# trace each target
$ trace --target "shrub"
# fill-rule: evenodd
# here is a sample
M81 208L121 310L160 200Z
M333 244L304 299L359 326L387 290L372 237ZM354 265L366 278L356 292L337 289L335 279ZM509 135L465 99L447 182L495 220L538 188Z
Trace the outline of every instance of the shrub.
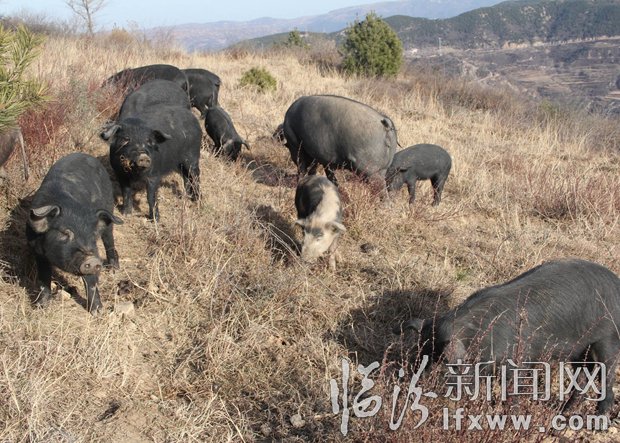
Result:
M345 39L343 47L345 56L343 66L345 72L352 74L359 74L369 76L392 76L397 74L403 62L403 52L402 43L395 32L382 20L374 13L369 13L364 21L357 21L345 30Z
M115 27L104 38L107 45L114 48L120 48L118 49L127 48L136 45L137 41L136 37L126 30L124 29Z
M241 78L239 83L241 87L247 86L251 86L256 88L260 92L265 92L271 90L276 90L277 86L277 82L275 78L264 68L258 68L254 67L244 73Z
M286 42L284 44L285 47L292 48L308 48L308 44L297 29L292 30L294 31L289 32Z

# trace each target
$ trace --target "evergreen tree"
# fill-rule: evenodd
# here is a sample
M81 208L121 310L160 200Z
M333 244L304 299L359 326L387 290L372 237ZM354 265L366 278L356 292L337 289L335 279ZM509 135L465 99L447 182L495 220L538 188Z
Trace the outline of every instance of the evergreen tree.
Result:
M284 45L287 47L292 48L298 47L303 48L307 48L308 44L305 42L300 33L297 29L292 30L294 31L289 32L287 39L287 40Z
M345 30L344 53L343 67L346 72L353 74L360 74L370 76L392 76L397 74L402 64L403 58L403 52L402 43L395 32L382 20L374 13L369 13L363 21L357 21Z
M40 83L34 80L29 80L24 78L25 71L38 54L38 50L43 41L41 36L34 35L23 26L19 26L15 31L7 30L0 26L0 133L17 125L17 120L22 113L29 108L40 103L45 100L45 87Z

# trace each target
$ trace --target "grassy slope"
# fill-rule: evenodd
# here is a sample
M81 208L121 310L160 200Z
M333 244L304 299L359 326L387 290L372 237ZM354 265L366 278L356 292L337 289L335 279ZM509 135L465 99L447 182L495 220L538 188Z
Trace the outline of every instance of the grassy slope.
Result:
M338 74L324 74L290 56L190 55L173 51L132 51L58 38L49 40L34 72L50 82L61 103L52 109L60 117L43 116L28 130L33 177L25 186L20 180L19 161L9 162L10 184L3 185L0 242L3 270L0 289L0 441L253 441L268 433L278 440L332 440L338 437L339 417L331 417L328 379L340 376L340 356L365 364L382 359L394 321L452 307L478 287L504 281L550 258L573 256L593 259L619 272L620 157L606 148L604 139L586 128L519 124L514 115L444 107L404 77L393 83L343 79ZM161 224L145 222L146 197L140 192L138 211L115 230L122 270L101 275L101 292L107 313L94 319L70 296L60 296L45 310L32 310L26 288L32 281L32 263L25 248L23 230L26 213L18 201L33 192L54 160L78 148L106 159L107 147L96 135L109 112L97 112L92 94L103 79L122 68L160 62L214 70L223 80L220 100L252 147L237 164L229 164L205 152L201 161L203 200L196 205L181 197L181 177L169 176L160 192ZM371 104L394 119L402 146L423 142L441 144L452 154L454 166L440 206L432 209L429 184L420 185L415 212L408 212L404 194L389 209L382 206L366 186L350 179L344 186L347 233L340 246L344 259L335 275L322 267L308 269L291 253L294 215L292 165L286 150L268 138L295 97L317 93L341 94ZM279 81L277 93L263 96L236 86L243 71L253 66L266 66ZM370 425L387 427L386 423L352 419L352 433L373 440ZM135 302L136 316L122 319L110 311L116 301L128 300ZM84 288L73 276L62 276L68 291L74 285L81 299ZM292 428L289 417L299 412L305 420L303 428ZM378 254L363 254L359 247L366 242L378 246ZM406 427L390 438L409 440ZM50 143L38 143L35 135L47 134Z

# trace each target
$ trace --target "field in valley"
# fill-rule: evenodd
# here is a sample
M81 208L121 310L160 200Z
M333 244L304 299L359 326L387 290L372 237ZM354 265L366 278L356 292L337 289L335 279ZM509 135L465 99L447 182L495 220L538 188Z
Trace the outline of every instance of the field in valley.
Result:
M442 399L429 401L430 421L415 431L416 418L411 412L397 431L387 431L393 382L386 377L399 361L388 348L399 340L389 331L400 320L446 311L480 287L503 282L551 258L576 257L597 261L620 274L620 137L618 121L563 114L560 108L535 109L504 92L419 77L411 70L392 81L348 78L289 53L246 53L188 54L179 50L147 47L137 43L50 37L30 71L49 84L52 100L46 109L27 114L22 121L33 177L24 184L17 155L8 164L9 179L2 184L0 247L0 442L53 441L339 441L341 415L332 414L329 380L341 378L341 358L348 357L357 365L381 361L383 378L373 372L377 393L385 394L382 412L375 418L351 418L348 438L352 441L463 441L514 441L518 438L576 437L568 431L558 434L477 433L440 430ZM210 69L223 79L220 101L251 146L235 164L211 155L205 137L201 163L202 198L197 204L184 197L180 176L169 176L160 190L161 223L148 223L145 192L139 192L136 210L114 229L121 270L103 272L99 286L106 312L94 318L84 308L84 287L75 276L55 273L61 290L47 309L32 308L34 266L25 244L24 229L29 199L54 161L78 149L107 161L108 146L98 137L101 128L123 99L98 88L104 79L121 69L154 63ZM298 260L294 202L295 168L286 149L270 137L290 104L301 95L326 93L346 96L369 104L393 119L403 148L417 143L437 143L452 153L453 167L440 205L432 208L430 183L419 184L416 207L410 212L404 190L387 206L380 201L377 192L348 174L340 174L347 231L339 247L342 258L336 273L323 266L309 267ZM278 81L278 90L263 94L237 85L243 72L254 66L266 67ZM531 406L531 412L544 420L556 413L553 404ZM118 315L114 304L130 301L136 308L132 315ZM613 435L582 433L582 438L605 440ZM592 404L582 404L577 411L585 412Z

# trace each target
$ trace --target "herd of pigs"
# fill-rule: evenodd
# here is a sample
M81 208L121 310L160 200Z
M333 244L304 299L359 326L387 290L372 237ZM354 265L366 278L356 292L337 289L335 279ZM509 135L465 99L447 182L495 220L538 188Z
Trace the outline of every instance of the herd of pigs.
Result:
M412 319L395 328L395 334L413 330L418 338L417 350L437 361L452 362L474 358L499 363L519 352L524 361L560 360L580 363L591 370L596 362L607 365L600 381L607 383L606 397L596 405L599 413L609 413L613 405L615 370L620 351L620 279L603 265L579 259L561 259L541 264L508 282L477 291L457 307L433 319ZM349 169L369 181L379 181L385 191L395 191L407 184L411 205L414 201L416 181L431 179L435 205L440 203L443 188L451 168L451 156L439 146L425 143L397 151L397 131L391 119L366 105L337 95L302 96L292 103L273 136L286 145L299 172L295 199L298 221L304 232L301 259L309 263L327 255L330 267L335 270L335 253L338 237L347 231L334 170ZM120 71L103 83L127 94L115 120L106 124L99 136L110 144L109 159L122 193L122 215L131 213L135 184L145 184L149 210L148 219L159 220L157 193L162 178L175 170L182 176L187 194L193 200L200 199L201 120L218 156L235 161L246 142L239 136L228 113L218 105L220 77L204 69L179 69L170 65L152 65ZM86 153L72 153L55 162L47 174L33 198L26 229L28 243L36 259L39 291L34 303L43 306L49 301L53 266L84 278L88 310L93 313L103 308L98 291L98 276L104 266L119 267L119 258L114 245L113 225L123 223L114 213L115 201L111 179L100 161ZM106 251L105 263L98 255L96 242L100 236ZM318 164L322 165L327 177L316 175ZM201 112L199 121L191 107Z

